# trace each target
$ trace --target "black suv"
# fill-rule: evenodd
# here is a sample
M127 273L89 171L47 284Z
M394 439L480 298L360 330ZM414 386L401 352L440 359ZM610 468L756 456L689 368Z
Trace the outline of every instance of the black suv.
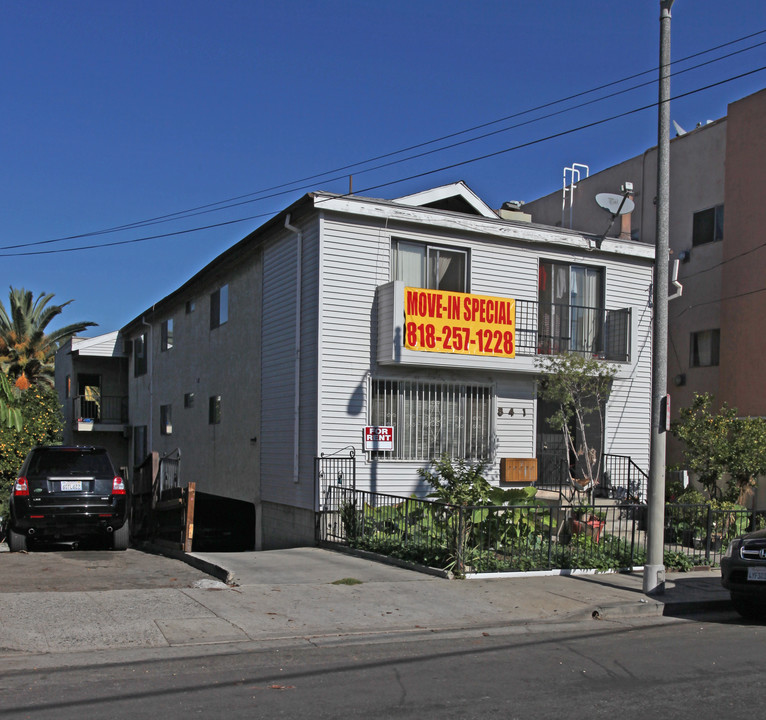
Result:
M752 532L734 540L730 543L721 561L722 584L730 593L733 606L737 612L747 618L766 618L766 529Z
M101 535L110 538L112 549L125 550L129 543L129 524L128 519L129 497L126 482L117 475L105 448L87 447L38 446L32 449L27 456L11 492L7 541L11 551L25 551L29 539L45 541L76 540L86 536Z

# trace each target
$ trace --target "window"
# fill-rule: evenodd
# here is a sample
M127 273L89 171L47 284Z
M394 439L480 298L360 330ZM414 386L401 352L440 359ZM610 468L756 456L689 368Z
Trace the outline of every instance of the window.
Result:
M133 340L133 350L134 372L134 376L138 377L147 373L147 334L142 334Z
M160 405L160 431L162 435L172 435L172 405Z
M141 466L147 455L147 426L135 426L133 429L133 434L134 466Z
M188 409L194 407L194 403L195 395L194 393L186 393L184 396L184 407Z
M724 205L718 205L716 206L693 214L693 222L692 243L693 247L721 240L723 239L724 217Z
M221 395L216 396L211 396L209 399L209 424L220 424L221 420L222 410Z
M190 300L186 302L185 306L185 310L186 314L190 314L194 312L196 307L195 302L194 300Z
M224 285L210 295L210 328L214 329L226 323L228 319L228 285Z
M603 305L603 269L541 260L539 266L538 293L539 304L538 325L539 341L538 352L546 354L571 351L599 355L601 351L604 316Z
M416 381L373 379L370 385L369 420L371 425L394 426L394 451L373 451L372 457L396 460L430 461L446 452L453 458L490 460L492 455L493 415L494 398L491 386Z
M696 367L719 366L720 329L713 329L709 330L696 332L691 333L690 354L690 367Z
M457 292L468 292L467 271L468 251L394 239L392 243L392 280L402 280L406 286Z
M173 347L173 319L171 318L163 321L161 328L161 351L167 351Z

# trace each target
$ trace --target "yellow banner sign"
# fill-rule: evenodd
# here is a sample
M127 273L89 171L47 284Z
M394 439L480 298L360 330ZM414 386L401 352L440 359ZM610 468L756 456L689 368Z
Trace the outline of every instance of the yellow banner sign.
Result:
M405 312L406 320L405 347L411 350L514 358L515 354L515 299L405 287Z

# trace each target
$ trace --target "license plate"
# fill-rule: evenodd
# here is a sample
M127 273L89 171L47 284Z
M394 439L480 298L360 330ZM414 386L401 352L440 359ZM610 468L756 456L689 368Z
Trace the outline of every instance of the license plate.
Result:
M748 581L766 581L766 567L748 567Z
M82 481L76 480L78 481L61 481L60 487L61 491L82 491Z

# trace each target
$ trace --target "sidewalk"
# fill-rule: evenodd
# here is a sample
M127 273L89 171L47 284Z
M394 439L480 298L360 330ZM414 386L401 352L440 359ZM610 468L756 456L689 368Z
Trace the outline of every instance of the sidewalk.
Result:
M641 573L449 580L323 548L298 548L268 552L191 554L184 559L211 574L230 579L231 586L213 578L196 583L196 587L88 592L7 593L2 596L3 621L0 625L0 654L73 652L101 649L179 647L218 643L333 643L395 635L468 631L485 632L534 631L552 623L587 623L653 618L729 608L728 593L721 587L719 571L702 571L668 575L665 595L651 599L643 594Z

